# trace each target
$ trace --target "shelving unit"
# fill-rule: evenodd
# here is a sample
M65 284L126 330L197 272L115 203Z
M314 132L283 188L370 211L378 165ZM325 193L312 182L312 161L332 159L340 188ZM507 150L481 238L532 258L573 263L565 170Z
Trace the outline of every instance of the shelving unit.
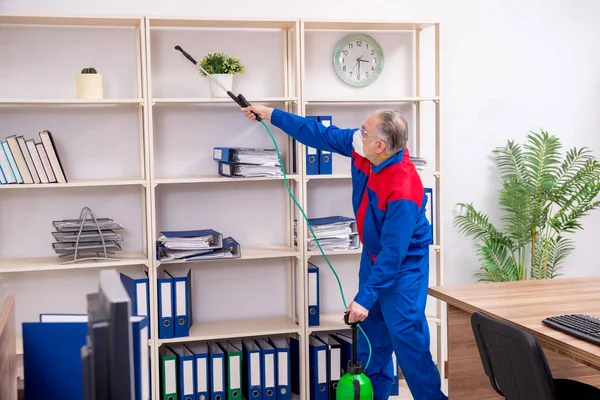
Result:
M9 135L21 135L39 142L38 131L51 130L68 183L0 185L0 285L5 293L15 296L17 331L20 335L22 322L39 320L39 313L86 313L86 294L97 290L98 269L113 268L125 273L134 269L148 270L152 263L148 243L150 224L150 181L147 151L145 76L145 51L144 18L67 17L0 15L0 119L2 123L1 142ZM52 251L52 221L70 218L77 219L84 206L88 206L100 217L111 217L124 224L122 252L116 253L119 261L101 260L66 264ZM75 75L89 65L95 66L105 79L104 99L96 100L77 99ZM16 354L23 355L23 346L18 334Z
M36 320L40 312L85 312L85 294L96 290L98 268L115 268L123 273L137 267L148 271L150 283L152 399L160 397L159 349L171 343L276 335L292 335L300 340L300 398L309 399L308 336L312 333L347 329L342 320L344 310L335 281L319 251L308 251L304 239L294 246L294 220L299 221L298 237L306 237L307 228L281 177L235 179L219 176L211 154L214 146L274 147L271 139L260 124L249 122L230 98L211 98L207 81L174 47L179 44L199 62L206 53L225 52L243 61L247 73L235 76L234 93L243 93L250 102L274 106L299 115L332 115L335 126L357 127L376 109L393 106L402 110L411 122L410 154L425 157L430 164L421 174L425 186L435 189L435 243L431 247L432 285L443 284L440 169L439 25L388 22L219 19L148 17L133 18L0 16L0 118L4 129L0 141L13 132L33 137L46 128L54 134L69 183L63 184L0 185L0 284L16 298L17 328L25 321ZM306 175L305 147L271 126L283 158L291 191L309 216L352 215L349 158L333 156L333 175ZM52 220L77 217L82 206L89 206L97 215L115 218L125 225L124 251L120 261L84 262L64 265L52 252ZM377 37L389 58L381 78L363 90L348 88L336 77L331 64L333 44L347 32L362 31ZM162 230L214 229L237 240L243 248L240 259L158 262L154 245ZM165 272L183 272L192 271L193 324L188 338L158 339L156 278ZM347 302L355 295L360 250L327 252L342 281ZM75 74L85 67L95 66L105 79L105 100L79 100L75 98ZM321 325L307 326L307 262L321 266ZM427 304L435 359L443 374L445 316L440 302ZM425 56L413 58L423 50L427 31L432 31L434 60L429 72L435 83L427 90ZM33 42L42 44L33 52L25 50ZM259 52L247 43L261 43Z

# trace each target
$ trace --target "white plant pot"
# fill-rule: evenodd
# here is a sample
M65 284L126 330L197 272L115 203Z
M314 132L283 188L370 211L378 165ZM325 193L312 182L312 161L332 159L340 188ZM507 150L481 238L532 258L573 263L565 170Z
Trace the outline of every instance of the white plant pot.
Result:
M76 77L77 91L77 95L78 99L103 99L103 79L101 74L78 74Z
M223 85L227 90L232 91L234 74L212 74L210 75ZM229 97L227 93L222 89L211 79L207 77L209 81L211 96L214 98L218 98Z

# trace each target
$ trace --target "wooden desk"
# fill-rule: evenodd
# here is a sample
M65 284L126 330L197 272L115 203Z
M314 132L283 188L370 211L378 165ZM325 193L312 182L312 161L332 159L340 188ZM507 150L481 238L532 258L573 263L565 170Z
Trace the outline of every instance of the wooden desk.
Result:
M526 329L535 336L543 348L555 378L569 378L579 380L600 388L600 347L574 338L543 325L541 321L547 316L579 313L600 317L600 277L587 277L583 278L558 278L550 280L492 283L434 287L429 289L430 295L448 303L448 363L447 367L449 398L463 400L484 400L501 398L491 388L489 380L484 372L470 323L471 314L476 311L481 311L491 316L517 325Z

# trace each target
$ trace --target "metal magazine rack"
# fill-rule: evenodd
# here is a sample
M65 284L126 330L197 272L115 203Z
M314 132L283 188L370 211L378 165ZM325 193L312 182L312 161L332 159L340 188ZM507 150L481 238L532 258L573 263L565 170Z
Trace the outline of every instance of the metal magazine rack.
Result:
M108 260L117 261L121 260L111 255L122 250L120 245L121 237L115 230L123 229L124 227L110 218L97 218L93 212L89 207L84 207L81 211L79 219L69 219L52 222L55 230L52 234L57 241L52 245L56 253L61 257L71 257L71 259L63 262L62 264L76 263L81 261L100 260Z

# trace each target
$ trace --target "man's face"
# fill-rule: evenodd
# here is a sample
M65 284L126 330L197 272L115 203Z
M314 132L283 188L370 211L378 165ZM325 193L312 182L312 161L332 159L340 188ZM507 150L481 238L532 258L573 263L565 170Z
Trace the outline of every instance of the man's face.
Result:
M363 141L363 148L366 158L373 162L384 158L385 147L385 143L376 137L375 133L375 129L381 121L377 115L374 115L365 121L361 128L361 132Z

